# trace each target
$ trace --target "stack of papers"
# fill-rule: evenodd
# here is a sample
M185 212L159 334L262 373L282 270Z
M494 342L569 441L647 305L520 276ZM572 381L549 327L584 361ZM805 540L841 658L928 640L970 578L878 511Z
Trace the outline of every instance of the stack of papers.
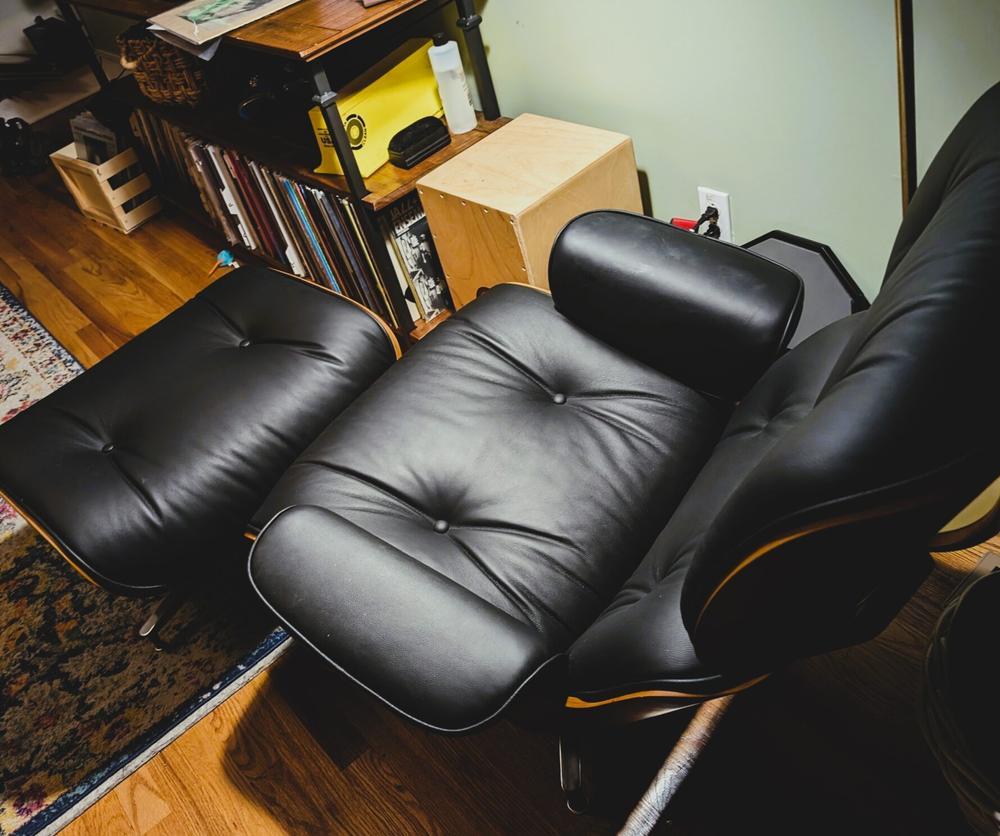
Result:
M299 0L192 0L150 19L150 30L160 38L205 60L214 56L221 36L289 6Z

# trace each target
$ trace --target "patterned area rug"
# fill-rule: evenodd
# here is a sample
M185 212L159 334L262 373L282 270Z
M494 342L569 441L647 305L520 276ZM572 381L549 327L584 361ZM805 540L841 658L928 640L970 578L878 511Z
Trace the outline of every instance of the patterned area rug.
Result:
M0 425L26 408L31 404L70 380L82 371L82 367L23 307L4 286L0 285ZM20 524L20 519L6 503L0 500L0 539L9 534Z
M0 501L0 836L55 832L283 653L290 641L258 604L249 589L239 583L209 584L214 589L186 602L163 633L171 647L161 653L135 634L152 603L112 596L83 580L10 508ZM6 420L81 372L81 367L5 288L0 284L0 419Z

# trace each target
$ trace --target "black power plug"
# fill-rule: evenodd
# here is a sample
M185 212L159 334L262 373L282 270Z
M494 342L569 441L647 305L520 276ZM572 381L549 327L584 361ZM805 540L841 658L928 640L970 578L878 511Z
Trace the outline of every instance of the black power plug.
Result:
M718 224L719 216L719 212L717 208L709 205L699 218L692 231L698 234L701 226L707 222L708 226L702 234L708 237L718 239L721 235L721 229Z

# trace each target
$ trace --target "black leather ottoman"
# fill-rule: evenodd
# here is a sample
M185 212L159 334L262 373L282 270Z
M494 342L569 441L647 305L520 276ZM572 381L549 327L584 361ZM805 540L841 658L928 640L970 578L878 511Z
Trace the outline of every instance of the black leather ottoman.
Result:
M284 470L323 428L393 363L399 351L391 334L366 309L316 286L264 268L241 268L222 277L189 302L87 372L0 427L0 491L84 576L116 593L156 595L225 561L240 567L250 545L243 535L249 520Z

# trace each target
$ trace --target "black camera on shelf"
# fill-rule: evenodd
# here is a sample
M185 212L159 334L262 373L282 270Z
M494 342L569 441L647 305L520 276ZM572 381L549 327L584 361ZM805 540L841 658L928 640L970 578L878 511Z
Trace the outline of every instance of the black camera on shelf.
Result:
M76 29L65 21L56 17L44 18L37 16L33 24L27 27L23 31L33 48L40 62L50 65L61 72L66 72L86 64L88 60L88 44Z
M33 173L44 169L47 164L48 143L43 135L33 129L24 119L14 118L7 120L0 118L0 173L6 176L13 176Z

